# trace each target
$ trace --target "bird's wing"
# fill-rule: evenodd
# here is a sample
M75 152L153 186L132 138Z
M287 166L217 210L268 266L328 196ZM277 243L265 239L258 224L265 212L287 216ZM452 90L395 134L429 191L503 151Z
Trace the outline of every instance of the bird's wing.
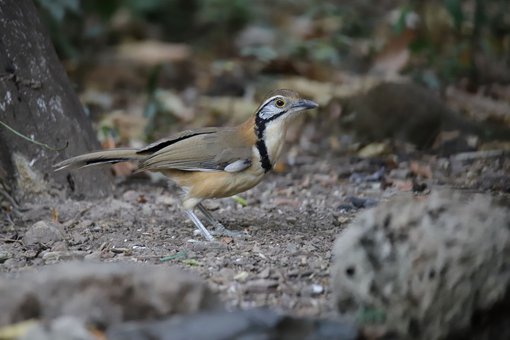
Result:
M251 165L252 155L252 147L240 137L239 133L234 128L206 128L204 129L186 131L172 138L159 141L139 150L140 153L150 155L139 166L139 170L157 170L172 169L190 171L219 171L236 172L244 170Z
M186 130L167 138L160 139L138 150L137 154L145 155L149 155L153 154L166 147L176 143L185 139L201 135L215 133L220 129L216 127L207 127L205 128L190 130Z

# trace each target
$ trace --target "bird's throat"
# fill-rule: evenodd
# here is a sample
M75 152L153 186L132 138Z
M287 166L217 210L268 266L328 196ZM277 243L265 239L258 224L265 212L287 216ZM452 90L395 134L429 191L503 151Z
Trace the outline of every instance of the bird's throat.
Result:
M255 130L257 137L256 145L260 158L260 162L262 167L266 173L272 170L274 164L278 159L282 151L284 139L287 128L287 123L283 120L264 121L260 120L256 122Z

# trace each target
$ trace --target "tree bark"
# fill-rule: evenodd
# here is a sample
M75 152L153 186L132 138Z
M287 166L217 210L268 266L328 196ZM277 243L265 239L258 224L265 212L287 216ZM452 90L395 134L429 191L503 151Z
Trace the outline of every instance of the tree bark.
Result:
M21 138L0 125L0 172L19 196L27 199L31 198L30 194L40 193L53 187L64 188L75 197L101 197L111 192L112 182L111 175L104 169L86 169L70 173L66 171L54 172L52 165L59 160L99 148L99 144L90 123L57 56L48 34L39 19L37 9L31 0L0 0L0 120L26 136L58 148L70 143L65 150L58 152L49 150ZM23 183L28 172L41 180L37 183Z

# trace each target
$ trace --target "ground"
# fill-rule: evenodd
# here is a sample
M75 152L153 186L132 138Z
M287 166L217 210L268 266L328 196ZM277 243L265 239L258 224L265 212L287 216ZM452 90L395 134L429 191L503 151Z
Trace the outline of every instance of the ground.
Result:
M474 159L460 160L464 155L441 158L420 156L420 162L406 161L391 164L392 156L369 160L350 155L336 154L328 151L321 154L303 152L296 158L293 165L269 174L257 187L241 195L248 203L245 207L232 198L206 201L206 205L227 228L244 231L247 237L235 238L219 238L217 242L207 243L194 229L181 210L176 187L161 178L141 175L117 179L114 197L93 201L76 201L63 198L58 192L39 198L38 203L22 204L17 214L7 214L0 235L0 272L16 272L52 263L78 259L109 262L124 261L155 263L164 266L178 266L203 277L228 306L252 307L267 306L299 316L332 316L334 306L330 304L329 271L332 245L336 237L359 212L382 201L400 195L419 198L433 189L450 187L472 191L492 191L494 195L504 198L508 190L510 161L504 152L494 155L481 152L469 154ZM26 233L37 221L46 221L46 227L59 229L51 238L47 232L42 236L43 244Z

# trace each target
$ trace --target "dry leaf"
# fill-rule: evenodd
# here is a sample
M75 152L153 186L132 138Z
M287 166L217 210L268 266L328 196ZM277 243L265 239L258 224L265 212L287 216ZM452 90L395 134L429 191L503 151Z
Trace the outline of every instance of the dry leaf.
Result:
M33 319L29 319L24 321L0 327L0 339L16 339L23 338L31 328L39 324L39 321Z
M58 222L59 214L58 210L54 207L52 208L51 209L51 220L54 222Z
M223 237L219 240L222 240L220 241L226 244L230 244L234 243L234 239L231 237Z
M417 161L411 161L410 165L409 167L411 172L418 176L429 179L433 177L431 168L429 164L424 164Z
M277 162L273 167L273 171L277 173L285 173L287 171L287 167L286 163L282 162Z
M461 134L459 130L455 130L453 131L440 131L433 143L432 148L433 149L437 149L441 147L443 145L448 142L456 139L460 137Z
M190 107L186 106L181 98L177 94L172 91L158 89L155 94L155 98L157 101L162 111L170 113L181 120L185 122L189 122L193 120L195 116L194 110Z
M484 121L490 119L494 121L500 121L509 126L510 126L510 103L484 96L480 94L472 94L451 86L446 90L446 97L449 104L457 111L462 112L466 112L469 116L481 121Z
M397 190L406 192L414 190L413 189L413 181L411 180L392 180L392 183L393 185Z
M123 163L119 163L112 165L112 169L114 176L123 176L123 177L131 175L137 168L135 164L128 162L121 162Z
M377 56L370 71L372 73L381 75L387 77L392 77L399 74L408 63L410 58L410 52L408 48L409 44L415 40L416 36L416 31L408 28L401 34L389 40L387 44Z
M183 61L189 58L191 54L191 50L189 46L185 44L168 43L159 41L149 41L133 42L123 43L117 47L114 58L119 61L124 61L148 66L152 66L164 63L169 63Z
M103 149L111 149L116 147L116 145L115 141L112 137L108 135L101 141L101 145Z
M390 149L387 143L381 142L383 143L372 143L365 146L361 149L358 152L358 156L363 158L367 158L379 156L390 153Z

